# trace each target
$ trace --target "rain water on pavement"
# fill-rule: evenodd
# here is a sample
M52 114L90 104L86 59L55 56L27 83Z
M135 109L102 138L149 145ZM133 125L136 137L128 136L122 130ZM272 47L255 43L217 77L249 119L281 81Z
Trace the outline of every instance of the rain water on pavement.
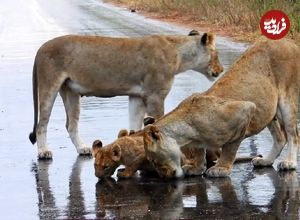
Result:
M0 10L0 219L130 219L252 219L299 219L300 211L299 207L300 199L299 175L295 171L279 173L273 168L254 170L251 163L236 164L230 177L218 179L199 177L187 178L183 180L165 182L160 179L142 177L118 181L116 177L106 182L99 181L94 175L93 159L89 157L78 157L65 129L65 111L60 97L57 98L48 127L48 141L54 157L51 161L37 161L37 148L29 143L28 136L32 129L33 119L32 86L31 81L33 61L37 49L45 42L57 36L69 34L95 35L133 37L154 34L188 34L189 29L147 19L126 9L117 8L95 0L2 0ZM96 139L101 139L106 145L115 139L119 130L128 127L128 97L103 98L82 97L81 105L80 132L86 143L90 144ZM213 84L200 74L192 71L188 71L177 76L171 91L166 100L165 106L167 112L174 108L181 100L195 92L204 91ZM238 155L266 155L272 143L268 130L262 132L244 141L239 150ZM218 38L217 46L219 50L222 63L226 70L248 46L236 43L224 38Z

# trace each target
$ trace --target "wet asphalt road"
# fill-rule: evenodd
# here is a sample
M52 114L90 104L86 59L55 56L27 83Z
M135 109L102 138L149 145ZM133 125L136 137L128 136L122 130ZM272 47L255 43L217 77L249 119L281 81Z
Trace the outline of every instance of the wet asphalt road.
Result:
M0 9L0 213L0 219L85 219L106 218L139 219L143 218L156 219L299 219L300 209L299 165L297 172L278 173L273 168L254 170L250 163L236 164L230 177L223 179L210 179L198 177L176 181L164 182L159 179L143 177L120 181L115 178L107 182L101 182L94 176L93 159L88 157L78 157L65 129L65 113L61 99L57 97L48 129L48 141L54 155L53 161L37 161L37 146L32 146L28 139L28 135L32 128L33 116L31 78L32 66L35 53L41 44L54 37L66 34L79 34L117 36L142 36L152 34L187 34L190 30L147 19L123 9L114 8L95 0L82 1L78 0L3 0ZM128 127L127 97L103 98L82 98L80 126L80 132L86 143L90 143L99 138L106 144L114 140L119 130ZM166 101L166 111L170 111L184 98L195 92L206 90L212 84L198 73L190 71L177 76L172 90ZM265 131L244 141L239 151L238 155L265 154L270 150L271 136ZM221 61L226 68L246 49L246 45L234 43L219 37L218 46L221 56Z

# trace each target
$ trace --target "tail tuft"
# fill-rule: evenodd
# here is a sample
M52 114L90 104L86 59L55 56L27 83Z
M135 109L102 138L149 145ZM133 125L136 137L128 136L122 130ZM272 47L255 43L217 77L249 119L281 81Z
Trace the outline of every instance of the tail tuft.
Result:
M29 134L29 138L32 144L35 144L36 142L36 134L37 133L33 132Z

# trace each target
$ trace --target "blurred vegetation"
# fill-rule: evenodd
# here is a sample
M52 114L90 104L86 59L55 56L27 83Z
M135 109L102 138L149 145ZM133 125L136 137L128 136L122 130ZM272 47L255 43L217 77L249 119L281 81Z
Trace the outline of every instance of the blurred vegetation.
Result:
M230 26L246 33L255 33L259 36L259 24L261 16L267 11L273 9L279 9L286 13L289 17L291 22L290 37L300 40L300 0L112 0L113 2L125 4L132 8L149 12L159 13L165 17L180 16L186 17L191 21L216 25L220 27L224 27Z

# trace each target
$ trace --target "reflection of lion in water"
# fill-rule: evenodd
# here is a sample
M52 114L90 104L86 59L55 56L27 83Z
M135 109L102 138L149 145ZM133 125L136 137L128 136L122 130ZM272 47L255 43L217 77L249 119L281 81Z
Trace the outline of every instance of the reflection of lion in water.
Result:
M100 97L129 96L129 107L130 129L136 130L141 129L145 113L158 118L164 114L164 100L171 88L175 75L181 72L191 69L202 73L209 78L217 77L223 69L219 62L213 34L205 34L201 36L193 33L192 36L153 36L138 38L114 38L94 36L80 36L70 35L56 38L47 42L38 50L35 60L33 71L34 122L33 131L30 135L30 139L33 144L37 142L39 158L52 158L52 154L47 145L47 127L50 115L57 93L61 95L66 110L67 118L66 126L70 137L79 154L91 154L90 150L83 142L78 133L78 124L80 108L80 96L95 96Z
M297 124L298 101L300 85L300 49L292 40L284 39L275 41L263 39L259 41L246 51L238 61L206 92L192 95L179 104L178 107L152 125L148 125L144 130L144 140L147 157L152 161L156 168L167 177L175 176L180 177L185 173L180 164L181 156L180 147L192 143L203 149L211 149L222 148L222 152L216 165L206 171L207 175L213 177L226 176L230 174L238 147L243 139L258 133L267 126L270 131L274 141L272 149L266 157L253 159L254 166L271 166L287 143L287 157L277 165L279 170L286 170L297 169L297 155L299 143ZM198 159L204 161L203 157Z

